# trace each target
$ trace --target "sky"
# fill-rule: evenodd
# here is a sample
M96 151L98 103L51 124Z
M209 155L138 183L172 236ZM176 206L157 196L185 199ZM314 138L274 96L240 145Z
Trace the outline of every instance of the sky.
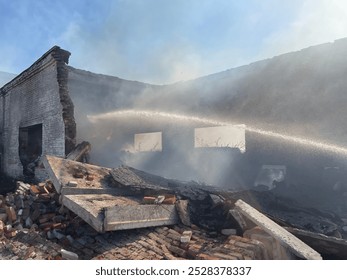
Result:
M57 45L71 52L69 65L94 72L116 76L125 79L157 84L167 84L211 74L310 46L333 41L347 36L347 1L340 0L172 0L58 0L0 0L0 71L19 73L28 67L53 46Z

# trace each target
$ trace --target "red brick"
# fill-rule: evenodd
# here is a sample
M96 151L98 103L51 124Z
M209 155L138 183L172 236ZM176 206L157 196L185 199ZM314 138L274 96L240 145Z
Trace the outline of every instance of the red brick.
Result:
M185 258L187 255L186 251L176 246L171 245L171 246L168 247L169 251L170 251L175 254L183 258Z
M163 200L162 204L171 204L171 205L176 203L176 196L172 195L166 195L164 201Z
M94 180L94 176L92 175L87 175L86 180L89 181L93 181Z
M143 198L143 203L146 204L154 204L156 199L156 197L146 196Z
M11 205L10 207L6 207L6 213L10 222L12 223L12 222L16 221L17 217L16 213L13 207Z
M37 186L33 185L31 185L30 190L30 191L32 195L36 195L42 193L42 192Z

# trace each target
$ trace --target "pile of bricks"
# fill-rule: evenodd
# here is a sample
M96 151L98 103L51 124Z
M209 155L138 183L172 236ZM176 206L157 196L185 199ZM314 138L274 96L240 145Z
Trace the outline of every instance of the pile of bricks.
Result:
M17 188L15 193L10 193L5 196L0 196L0 236L7 238L11 238L16 236L18 232L25 230L35 231L39 232L48 239L59 239L66 238L62 231L67 228L67 227L75 216L65 208L60 205L59 201L59 197L50 181L43 182L37 185L31 185L19 181L17 184Z
M218 260L231 260L264 259L264 245L260 242L237 236L219 236L215 238L209 237L209 233L197 228L193 226L194 229L181 226L174 226L172 227L160 227L147 229L128 231L126 236L119 232L109 233L105 234L97 251L101 252L92 259L136 259L140 260L144 259L169 260L183 259ZM101 241L99 237L97 243Z
M206 231L194 225L189 226L181 225L166 227L147 228L113 232L99 233L73 213L59 204L59 196L49 180L36 186L17 181L17 189L15 193L10 193L5 196L0 196L0 259L60 259L70 255L75 259L136 259L157 260L164 259L168 260L183 259L217 260L228 259L265 259L264 245L258 241L236 236L235 230L227 229L220 233ZM145 197L146 203L155 203L152 197ZM174 204L176 198L172 196L167 198Z
M49 260L49 259L56 260L62 259L61 254L61 246L42 237L38 232L34 231L29 231L23 230L17 232L16 236L10 239L2 239L0 242L0 259L5 260Z

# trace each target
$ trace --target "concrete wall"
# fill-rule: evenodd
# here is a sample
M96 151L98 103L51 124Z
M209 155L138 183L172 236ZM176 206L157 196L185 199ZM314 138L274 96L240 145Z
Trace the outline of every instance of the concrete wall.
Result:
M74 129L73 110L72 102L69 103L67 88L67 71L64 72L65 65L68 61L70 53L57 47L53 47L32 65L7 84L1 88L0 109L0 126L2 134L2 170L8 175L15 177L22 175L23 169L19 156L19 128L38 124L42 124L42 154L49 154L59 156L65 156L66 150L66 134L72 138L75 133Z

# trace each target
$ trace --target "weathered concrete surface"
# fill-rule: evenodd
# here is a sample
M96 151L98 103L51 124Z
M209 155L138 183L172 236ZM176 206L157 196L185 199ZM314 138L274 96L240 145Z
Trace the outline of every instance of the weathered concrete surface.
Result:
M115 187L112 183L111 177L109 173L111 169L83 163L48 155L45 155L42 160L46 170L49 176L52 181L57 192L60 193L62 187L68 186L69 181L76 181L77 185L76 190L82 188L94 190L107 189L111 189ZM87 180L87 176L93 176L93 180Z
M235 204L235 208L243 215L245 216L264 230L272 236L291 252L303 259L318 260L322 259L321 255L303 242L292 234L274 222L242 200L238 200Z
M148 227L177 224L178 220L176 210L174 205L142 205L140 197L121 196L117 196L106 194L85 194L81 195L63 195L62 204L64 205L75 213L99 232Z
M112 179L110 173L111 169L50 156L46 156L43 160L46 169L57 191L62 196L61 200L63 205L75 213L99 232L166 225L172 225L177 223L178 219L175 206L166 204L158 205L145 205L141 204L143 197L140 192L137 197L133 196L137 193L125 185L121 189ZM155 190L161 189L160 187L153 185Z
M124 205L111 207L105 209L105 214L104 227L105 231L139 228L148 227L167 225L173 225L178 223L178 219L175 207L174 205Z
M95 204L90 195L62 195L62 204L72 211L99 232L104 232L103 225L104 216L103 213L102 208L98 207Z

